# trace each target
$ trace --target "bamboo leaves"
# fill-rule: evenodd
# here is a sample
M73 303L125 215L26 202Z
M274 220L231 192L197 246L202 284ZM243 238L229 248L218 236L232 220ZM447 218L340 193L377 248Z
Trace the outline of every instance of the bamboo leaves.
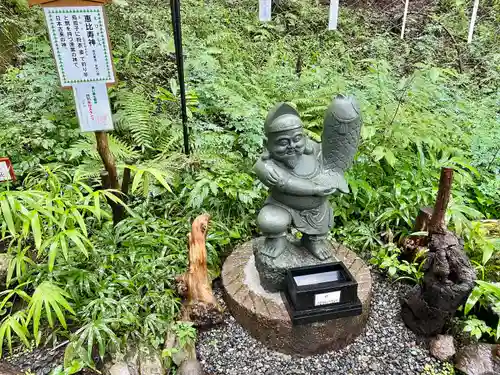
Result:
M500 316L500 283L488 282L477 280L477 284L468 298L466 302L464 312L467 316L478 302L484 306L491 306L493 312L499 316ZM474 333L475 330L475 336L479 339L483 333L487 333L492 336L494 336L497 341L500 339L500 320L498 323L496 329L489 328L484 322L470 316L463 331Z
M29 334L25 326L24 322L25 316L24 311L20 311L16 313L11 315L7 315L0 325L0 358L2 355L2 350L5 338L7 342L10 354L12 352L12 331L19 337L25 346L29 347L30 345L28 339Z
M8 229L12 235L16 235L16 230L11 210L10 206L8 202L5 198L6 197L0 197L0 206L2 214L4 221L7 225Z
M71 297L58 286L49 281L45 281L37 287L31 298L28 308L28 315L26 321L27 326L33 318L33 334L36 339L37 345L40 343L40 338L38 334L43 309L44 310L50 327L54 327L54 321L52 313L54 312L57 318L63 327L67 328L66 320L62 311L62 309L66 310L72 314L75 314L67 299Z
M119 340L113 331L107 324L117 324L117 319L110 319L98 318L100 319L93 320L78 330L76 333L80 336L78 340L75 344L76 347L82 347L85 342L87 343L87 352L89 357L91 357L93 348L97 344L99 354L101 358L104 358L105 350L105 342L110 341L114 343L119 348Z
M38 213L34 210L31 216L31 225L34 239L36 248L40 249L42 241L42 234L41 230L40 219Z
M87 218L94 217L98 220L105 216L110 217L109 213L100 207L109 199L124 206L124 202L109 190L100 190L96 191L79 180L67 185L65 181L59 181L66 176L44 168L48 175L48 181L23 191L6 191L0 192L0 225L3 229L1 239L10 239L10 252L14 254L14 258L9 269L8 278L8 283L14 275L19 278L25 272L27 264L33 263L27 254L26 244L33 244L37 252L37 259L47 259L49 271L53 270L60 250L67 261L71 255L71 250L75 250L87 257L92 245L88 239ZM48 187L48 191L41 190ZM28 183L32 180L28 177Z
M171 178L170 174L161 170L149 167L145 168L138 167L127 165L127 168L131 169L135 174L132 182L131 193L136 192L142 186L142 192L144 196L147 196L150 190L151 178L158 183L169 192L172 193L172 190L167 181Z
M92 248L92 244L79 230L75 229L69 229L59 233L55 236L50 238L45 245L45 247L48 247L48 262L49 272L53 270L57 254L60 246L65 260L69 260L68 244L72 244L75 248L75 249L80 251L85 257L88 257L88 248Z

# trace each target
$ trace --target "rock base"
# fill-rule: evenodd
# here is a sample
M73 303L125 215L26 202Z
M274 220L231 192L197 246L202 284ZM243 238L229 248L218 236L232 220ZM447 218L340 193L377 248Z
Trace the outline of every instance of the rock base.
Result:
M311 355L333 350L339 350L351 343L364 329L369 313L371 294L371 276L368 267L356 254L345 247L337 244L332 244L332 255L343 262L358 282L358 296L362 304L363 311L361 315L295 326L292 323L280 293L266 291L261 284L259 274L256 268L252 242L249 241L236 248L223 264L222 277L227 305L237 322L243 326L252 336L273 350L288 354L304 355Z

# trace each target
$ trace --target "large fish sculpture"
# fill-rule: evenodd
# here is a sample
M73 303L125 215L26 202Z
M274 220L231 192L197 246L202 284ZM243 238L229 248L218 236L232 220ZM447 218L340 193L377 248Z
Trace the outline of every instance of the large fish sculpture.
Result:
M362 124L362 119L359 106L355 98L351 96L338 95L332 101L325 113L324 120L324 127L321 139L323 170L321 174L314 178L315 182L319 184L326 183L331 184L333 183L338 190L344 193L348 193L349 189L344 177L344 172L351 166L358 147L360 132Z

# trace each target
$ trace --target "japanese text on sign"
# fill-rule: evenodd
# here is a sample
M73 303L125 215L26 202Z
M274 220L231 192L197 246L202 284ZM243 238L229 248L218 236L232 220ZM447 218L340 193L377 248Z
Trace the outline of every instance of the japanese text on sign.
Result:
M85 83L83 84L77 84L73 86L76 108L81 130L84 132L93 131L106 131L113 130L113 126L112 117L106 85L103 83Z
M315 306L327 305L328 304L336 303L340 302L341 292L342 291L333 291L335 292L324 293L315 295Z
M110 51L104 20L102 6L88 6L86 7L48 7L44 9L52 45L62 86L70 86L74 84L95 82L110 83L115 82Z

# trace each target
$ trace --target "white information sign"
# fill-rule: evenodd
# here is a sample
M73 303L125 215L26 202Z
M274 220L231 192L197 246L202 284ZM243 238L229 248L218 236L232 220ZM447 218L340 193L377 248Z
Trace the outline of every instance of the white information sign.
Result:
M47 24L58 71L60 76L61 85L65 87L80 83L93 82L113 83L115 81L110 50L102 6L87 6L83 7L48 7L44 8Z
M315 306L317 306L329 304L336 303L340 302L341 291L333 291L335 292L324 293L315 295Z
M2 160L1 162L0 160L0 181L8 181L12 180L7 162Z
M73 88L77 113L79 119L80 127L82 132L108 131L113 129L112 117L107 90L106 83L84 83L74 85Z
M266 22L271 21L271 17L272 13L271 10L272 4L272 0L259 0L259 20L263 22Z
M339 0L330 0L329 22L328 27L329 30L337 30L338 19L339 5Z

